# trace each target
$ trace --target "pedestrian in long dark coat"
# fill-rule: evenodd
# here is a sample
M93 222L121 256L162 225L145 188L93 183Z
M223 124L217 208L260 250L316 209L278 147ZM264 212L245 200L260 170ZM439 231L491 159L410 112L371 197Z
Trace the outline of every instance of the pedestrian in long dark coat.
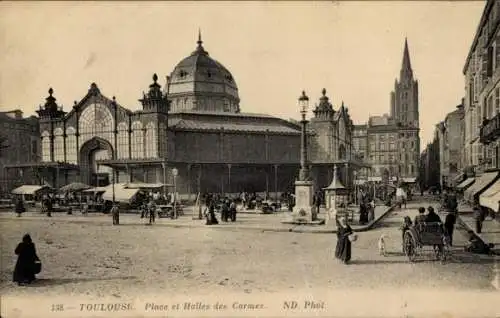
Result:
M25 234L23 237L22 242L18 244L15 250L15 254L19 256L18 257L15 267L13 275L13 281L18 283L20 285L25 284L29 284L35 280L35 275L37 272L35 267L35 263L40 261L37 255L35 245L32 240L29 234Z
M229 207L227 201L225 201L222 203L221 212L221 218L223 222L227 222L228 220L229 211Z
M208 213L206 213L206 225L214 225L218 224L218 221L215 214L215 205L213 201L211 201L208 206L207 209L208 209Z
M364 201L361 205L360 203L360 209L359 214L360 212L359 220L359 224L361 224L362 225L367 223L368 221L368 212L367 208L368 208L366 203Z
M450 246L453 246L453 236L454 228L456 221L456 214L454 211L450 211L446 216L445 219L444 226L446 233L447 234L449 238Z
M20 217L23 212L25 211L24 204L22 199L18 199L15 206L15 211L17 215L17 217Z
M345 264L349 262L351 258L351 242L348 236L354 233L351 228L347 223L345 216L339 219L341 220L337 220L337 242L335 252L335 257L340 260Z

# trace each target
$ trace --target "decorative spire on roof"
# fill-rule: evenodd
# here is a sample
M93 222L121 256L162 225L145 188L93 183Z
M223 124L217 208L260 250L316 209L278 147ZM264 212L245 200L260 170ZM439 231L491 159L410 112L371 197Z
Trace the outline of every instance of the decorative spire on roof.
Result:
M92 83L90 89L89 88L89 93L92 95L98 95L100 92L99 88L98 88L96 83Z
M326 95L326 90L324 87L322 90L322 95L320 99L319 105L317 105L314 111L315 117L318 118L327 119L333 116L334 112L332 104L329 102L329 98Z
M158 77L156 73L152 76L153 83L149 85L149 90L147 94L143 94L143 98L139 100L143 104L143 109L147 110L158 111L166 111L166 96L164 96L161 89L161 85L157 84Z
M40 117L49 118L58 118L62 117L66 114L65 113L62 109L62 107L59 107L56 102L56 98L53 95L54 91L51 86L48 91L49 95L46 99L45 105L38 110L37 113L38 113Z

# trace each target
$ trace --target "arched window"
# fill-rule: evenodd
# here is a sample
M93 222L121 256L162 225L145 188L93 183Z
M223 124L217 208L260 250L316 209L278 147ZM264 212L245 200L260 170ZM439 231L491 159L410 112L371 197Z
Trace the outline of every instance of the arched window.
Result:
M69 126L66 130L66 162L70 163L77 164L77 153L76 136L76 132L75 128Z
M50 138L50 135L48 131L43 131L41 135L42 139L42 161L46 162L50 162L51 160Z
M132 124L132 134L131 138L132 156L133 159L139 158L143 158L144 156L144 137L143 126L141 122L137 121Z
M80 134L80 143L82 146L84 142L96 136L100 137L108 141L112 144L114 144L113 136L114 122L113 116L109 110L105 105L96 103L97 104L92 104L85 108L81 115L79 120Z
M155 123L151 122L147 124L146 129L146 158L153 158L157 157L157 133Z
M117 157L120 159L128 159L129 157L129 136L127 124L123 122L120 122L117 127Z
M167 135L166 126L164 123L160 123L158 135L159 142L158 157L166 157L167 149Z
M54 131L54 161L57 161L64 162L65 158L64 157L64 139L63 132L62 128L56 128Z

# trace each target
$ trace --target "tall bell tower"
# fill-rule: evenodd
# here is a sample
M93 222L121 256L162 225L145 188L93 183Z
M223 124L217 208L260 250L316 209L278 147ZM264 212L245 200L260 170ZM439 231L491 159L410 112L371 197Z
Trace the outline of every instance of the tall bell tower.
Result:
M414 79L413 71L411 65L407 39L405 40L402 64L399 79L395 79L394 91L391 92L391 117L394 119L395 123L405 127L410 127L419 128L419 115L418 92L418 81Z

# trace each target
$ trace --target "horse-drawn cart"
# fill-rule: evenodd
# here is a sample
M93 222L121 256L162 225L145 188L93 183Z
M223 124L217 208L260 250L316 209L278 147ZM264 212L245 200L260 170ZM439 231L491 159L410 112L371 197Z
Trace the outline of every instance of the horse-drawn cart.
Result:
M443 262L446 260L445 243L445 234L442 223L438 222L423 222L408 227L404 230L403 239L403 251L408 258L410 262L415 261L416 257L422 254L424 247L429 246L433 248L433 251L437 259Z

